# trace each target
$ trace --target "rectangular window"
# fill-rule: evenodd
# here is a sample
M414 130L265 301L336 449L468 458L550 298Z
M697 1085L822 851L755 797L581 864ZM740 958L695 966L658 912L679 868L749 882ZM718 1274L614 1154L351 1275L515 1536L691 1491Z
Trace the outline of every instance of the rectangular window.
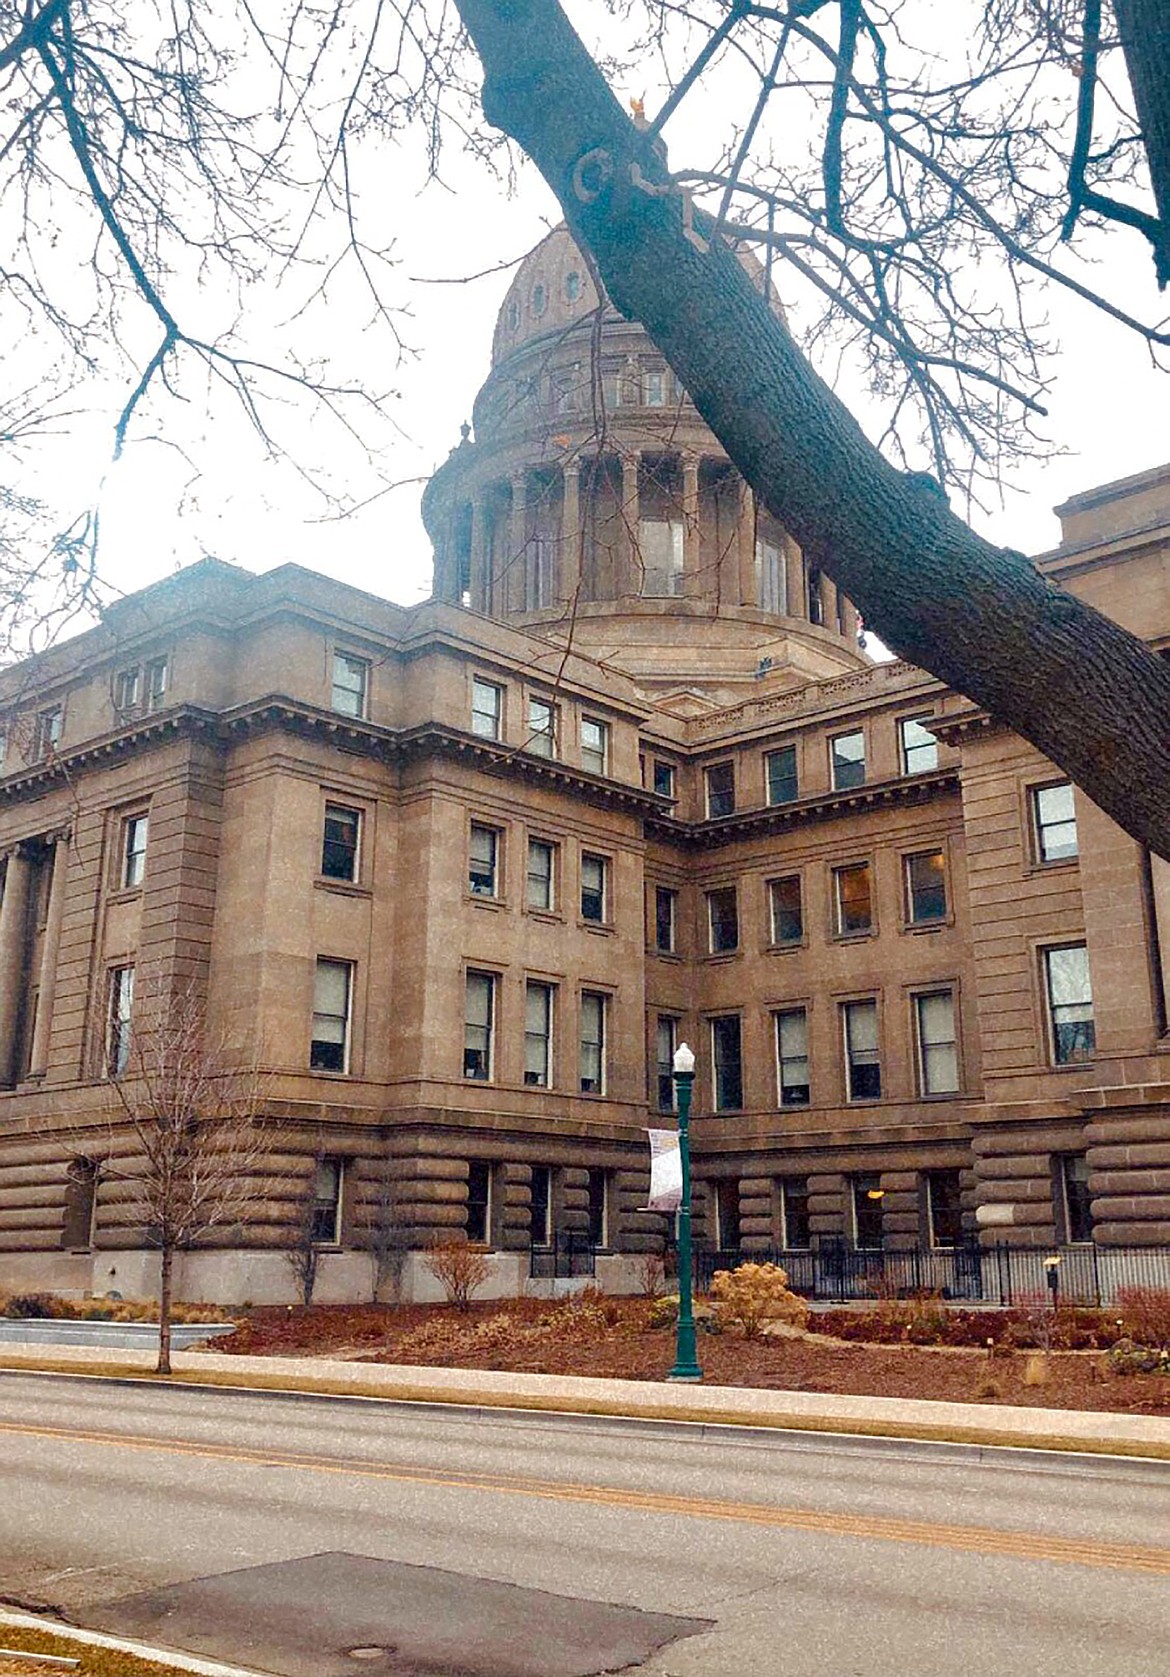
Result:
M314 1004L310 1053L310 1069L343 1073L348 1070L349 1033L352 980L352 963L319 958L316 962L314 985Z
M803 940L802 886L800 875L790 875L769 882L770 940L773 945L797 944Z
M952 1094L959 1092L960 1082L953 992L946 990L914 997L919 1090L922 1095Z
M708 916L709 941L708 946L710 953L721 953L733 951L739 946L737 895L736 887L732 886L709 892L706 896Z
M1089 1185L1089 1171L1087 1155L1083 1154L1058 1155L1055 1161L1058 1193L1058 1238L1064 1243L1091 1243L1093 1236L1092 1202Z
M531 754L550 759L556 756L556 732L557 714L555 704L540 698L531 698L529 702L528 725L528 735L524 748Z
M552 1233L552 1180L550 1167L537 1165L531 1168L530 1245L539 1247L551 1245Z
M529 981L526 986L525 1037L525 1060L524 1081L527 1086L550 1087L552 1078L553 985L541 982Z
M536 534L529 541L524 554L525 606L528 610L545 609L553 604L554 568L556 546L553 538L545 534Z
M963 1235L960 1178L960 1170L955 1168L926 1171L925 1178L928 1243L932 1248L952 1248L962 1244Z
M312 1190L311 1231L312 1244L320 1246L334 1246L340 1244L340 1235L344 1165L344 1160L334 1157L323 1157L315 1162Z
M741 1045L741 1022L738 1014L713 1018L710 1022L711 1031L714 1099L715 1108L720 1111L739 1110L743 1108L743 1091Z
M676 771L674 765L656 758L653 762L653 790L657 795L673 799L676 795Z
M873 999L846 1003L842 1009L847 1073L847 1098L851 1101L878 1099L881 1095L881 1069L878 1042L877 1004Z
M34 738L34 760L43 761L54 753L61 740L63 723L63 710L59 705L40 711L37 717Z
M139 667L134 667L118 671L114 680L114 707L120 717L129 717L136 713L140 702L141 682L141 673Z
M712 818L730 815L735 809L734 765L730 760L712 765L705 770L706 805L707 817Z
M836 936L856 935L870 932L873 926L871 877L869 864L862 862L833 870L835 926Z
M862 1249L881 1249L883 1234L882 1207L884 1195L878 1174L865 1173L850 1177L853 1236L855 1245Z
M602 775L608 773L608 724L594 718L583 717L581 723L581 749L582 767L592 772Z
M938 850L904 857L905 885L905 910L908 923L914 925L928 924L945 920L947 915L946 867L944 851Z
M767 788L767 801L769 805L777 805L795 800L798 796L796 745L790 744L766 754L765 761Z
M675 953L677 948L677 892L666 888L655 887L655 949L661 953Z
M683 592L684 534L683 521L642 518L639 522L638 544L642 567L641 593L645 597L677 597Z
M821 571L817 568L810 568L807 572L807 586L808 620L814 625L823 626L825 621Z
M72 1160L68 1167L60 1248L72 1251L87 1251L93 1248L96 1221L97 1195L100 1172L98 1162L92 1159L83 1158Z
M346 882L355 882L358 877L359 849L361 814L358 810L326 802L324 817L321 862L321 873L323 877Z
M464 1078L480 1081L490 1081L493 1074L493 1045L496 979L492 974L470 971L466 974L465 993L465 1027Z
M1070 782L1035 788L1031 793L1035 857L1038 862L1045 863L1075 859L1078 854L1078 841L1073 788Z
M107 1046L107 1075L114 1077L122 1076L129 1067L131 1048L131 1031L135 970L132 965L113 968L109 975Z
M721 1252L738 1252L741 1239L739 1185L737 1179L721 1179L715 1185L714 1199L715 1203L717 1248Z
M787 612L786 566L783 552L777 543L757 538L755 545L755 564L757 603L763 611L784 616Z
M491 1243L492 1198L492 1171L489 1162L481 1160L470 1160L468 1166L468 1192L466 1222L466 1235L469 1243L487 1245Z
M362 718L366 715L369 667L368 661L347 653L335 652L333 658L332 690L331 703L333 710L357 718Z
M127 817L123 825L122 873L121 882L122 888L133 888L142 884L145 868L145 862L148 838L148 817L145 813Z
M902 719L899 723L899 731L903 774L910 775L932 771L938 768L938 744L936 736L918 719Z
M656 1022L656 1066L657 1106L659 1111L668 1113L675 1110L675 1092L673 1076L673 1065L677 1042L677 1021L674 1017L659 1015Z
M472 689L472 732L479 737L494 740L501 739L503 694L500 686L474 677Z
M554 845L550 842L530 838L528 846L526 901L528 909L552 913L555 905L554 858Z
M606 1093L606 1044L607 996L596 992L584 991L581 996L580 1085L582 1092L600 1095Z
M807 1249L811 1244L811 1228L809 1214L809 1198L808 1179L804 1177L783 1178L780 1183L780 1244L783 1249Z
M468 889L473 896L496 898L499 894L499 860L500 834L496 829L477 823L472 823L470 828Z
M592 1167L588 1171L587 1189L588 1193L589 1235L590 1242L596 1249L609 1247L608 1213L609 1207L609 1173L602 1168Z
M1075 1064L1091 1060L1096 1050L1090 972L1086 946L1082 943L1044 950L1043 958L1052 1058L1055 1065Z
M775 1015L778 1103L780 1107L807 1106L810 1100L810 1086L807 1017L804 1007L779 1011Z
M606 859L583 852L581 859L581 919L592 923L605 924L607 916L607 879L608 867Z
M144 674L145 706L147 713L153 713L163 708L168 690L168 660L164 656L146 662Z
M667 375L664 369L645 369L642 374L642 406L657 408L665 406L667 402Z
M866 761L864 733L859 730L835 736L830 742L832 779L832 790L846 790L864 785L866 778Z

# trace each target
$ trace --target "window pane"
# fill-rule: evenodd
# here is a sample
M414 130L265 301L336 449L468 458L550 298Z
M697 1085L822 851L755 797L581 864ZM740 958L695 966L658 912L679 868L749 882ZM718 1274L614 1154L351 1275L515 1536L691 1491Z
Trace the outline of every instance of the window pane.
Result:
M555 707L548 701L533 698L529 705L529 722L526 748L531 754L551 758L555 755L555 730L556 716Z
M834 870L837 929L839 936L867 932L872 929L872 902L869 864L862 863Z
M528 850L527 903L529 908L538 910L551 911L553 907L553 846L546 841L530 840Z
M327 803L325 810L321 867L323 877L352 882L357 878L357 858L360 815L358 811Z
M738 1016L727 1016L711 1020L715 1105L717 1110L740 1110L743 1104L740 1020Z
M803 935L802 896L800 875L792 875L770 882L771 939L774 944L801 942Z
M783 552L777 543L757 538L755 546L755 561L757 602L762 610L779 615L787 614L786 568Z
M351 969L349 963L318 959L316 965L314 983L314 1005L309 1068L343 1072L347 1069L348 1024Z
M464 1077L485 1081L490 1079L492 1070L491 1059L494 997L494 976L470 971L466 976L465 997L465 1024Z
M881 1072L878 1048L876 1003L871 1000L846 1004L844 1010L846 1050L848 1077L848 1096L850 1100L879 1099L881 1092Z
M589 718L583 718L581 727L582 766L593 772L605 774L607 766L607 729L605 723Z
M1083 1243L1092 1241L1093 1220L1087 1156L1083 1154L1064 1155L1060 1161L1060 1171L1063 1194L1064 1227L1061 1233L1068 1242Z
M1052 1031L1053 1062L1058 1065L1076 1063L1091 1059L1095 1049L1095 1033L1088 957L1084 944L1045 951L1046 982Z
M905 861L907 889L907 908L909 921L914 924L945 919L947 912L945 856L941 850L907 857Z
M789 745L766 755L767 797L769 805L775 805L794 800L798 795L796 745Z
M936 736L918 719L905 719L900 723L903 765L905 774L923 773L936 769L938 765L938 746Z
M344 653L334 653L333 665L332 708L340 712L356 717L364 717L368 665L365 661Z
M543 983L529 982L526 989L525 1056L524 1080L527 1085L546 1086L550 1083L551 1059L552 986Z
M473 823L470 831L469 880L469 890L474 895L493 897L497 894L497 867L498 833L493 829Z
M915 1002L917 1018L920 1062L920 1087L923 1094L956 1093L959 1088L959 1072L955 1026L953 995L948 991L917 997Z
M958 1169L944 1169L926 1172L927 1202L930 1244L935 1247L952 1247L962 1243L962 1219L960 1173Z
M583 992L581 1002L580 1085L582 1092L604 1094L604 1065L605 997L597 993Z
M709 949L712 954L736 950L739 941L738 934L737 895L734 886L707 893L709 924Z
M125 824L125 848L124 852L123 885L128 888L138 886L143 881L148 832L148 816L129 817Z
M809 1104L810 1092L807 1026L807 1014L801 1007L776 1014L776 1029L779 1101L780 1106L803 1106Z
M674 953L676 945L676 892L660 887L655 891L655 947L659 952Z
M338 1242L343 1176L343 1160L325 1157L316 1162L312 1187L313 1197L311 1239L318 1244L334 1244Z
M659 1111L668 1112L675 1110L675 1095L673 1079L673 1063L676 1046L677 1022L673 1017L658 1016L656 1030L656 1056L657 1102Z
M710 766L705 772L705 777L708 817L713 818L733 814L735 807L734 782L734 769L731 761Z
M1033 795L1037 853L1040 860L1046 862L1075 858L1078 854L1078 841L1073 788L1068 782L1060 785L1036 789Z
M501 689L495 685L475 678L473 682L472 713L472 728L476 735L491 739L499 739L502 702Z
M479 1244L489 1243L491 1236L491 1167L486 1161L471 1160L468 1167L468 1190L466 1232L468 1241Z
M638 542L642 566L642 595L649 597L673 597L682 594L684 541L682 521L640 519Z
M606 910L605 890L606 886L606 859L586 854L581 858L581 916L585 920L597 923L604 923Z
M588 1190L589 1233L590 1243L596 1247L605 1247L608 1243L608 1176L604 1169L591 1167L588 1172L587 1186Z
M673 798L675 794L675 769L673 765L656 759L653 765L653 790L658 795Z
M866 1173L852 1178L853 1217L855 1242L859 1248L876 1249L882 1246L882 1204L883 1198L879 1175Z
M781 1235L783 1246L790 1248L808 1248L811 1242L811 1229L809 1217L807 1178L791 1178L781 1181Z
M831 741L832 785L835 790L843 790L864 785L866 776L865 747L864 735L861 730L837 736Z

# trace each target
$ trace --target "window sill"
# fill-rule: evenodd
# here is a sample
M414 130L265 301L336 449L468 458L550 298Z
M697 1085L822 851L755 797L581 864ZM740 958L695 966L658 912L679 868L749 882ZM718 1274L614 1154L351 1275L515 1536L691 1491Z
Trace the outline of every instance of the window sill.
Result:
M863 931L832 932L830 941L836 944L845 944L860 943L876 938L878 934L878 928L874 925Z
M661 949L654 945L646 945L646 954L676 964L682 964L683 958L679 951Z
M550 924L564 924L564 914L556 910L549 910L534 908L526 905L524 912L530 918L538 922Z
M612 936L616 934L616 926L611 922L599 922L582 918L578 920L578 929L605 936Z
M1079 856L1068 858L1063 858L1046 861L1030 858L1025 864L1023 871L1024 877L1029 877L1063 871L1078 871L1080 860Z
M351 1070L339 1071L322 1068L309 1067L308 1075L315 1077L323 1078L333 1081L350 1081L357 1075Z
M935 919L920 921L904 921L899 929L903 935L916 935L936 933L954 925L953 916L949 915Z
M705 965L729 963L742 958L743 950L739 947L723 951L708 951L699 958Z
M117 904L133 901L142 897L144 887L141 883L134 886L118 886L111 890L106 899L108 904Z
M370 899L373 894L372 889L358 881L346 881L319 874L314 881L314 888L344 896Z
M507 906L507 898L500 896L489 896L468 891L463 894L463 903L494 911L506 910Z
M762 952L771 955L778 955L808 948L808 940L805 936L797 939L768 943L762 946Z

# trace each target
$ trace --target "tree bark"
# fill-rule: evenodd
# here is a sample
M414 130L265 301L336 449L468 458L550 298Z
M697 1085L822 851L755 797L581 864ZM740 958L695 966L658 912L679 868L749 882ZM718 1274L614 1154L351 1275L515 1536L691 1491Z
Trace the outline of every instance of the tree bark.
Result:
M965 694L1034 743L1134 837L1170 859L1170 666L1140 640L1051 583L1022 554L992 546L952 514L932 481L891 467L800 352L781 319L766 305L734 252L674 186L660 157L623 111L555 0L458 0L459 10L485 68L484 114L526 149L560 200L574 238L592 251L613 302L649 332L745 480L818 565L860 606L869 625L898 653Z
M161 1248L159 1319L159 1350L156 1372L161 1375L171 1375L171 1321L173 1266L174 1248L167 1242Z
M1145 146L1162 235L1154 254L1159 285L1164 287L1170 279L1170 13L1164 0L1113 0L1123 50Z

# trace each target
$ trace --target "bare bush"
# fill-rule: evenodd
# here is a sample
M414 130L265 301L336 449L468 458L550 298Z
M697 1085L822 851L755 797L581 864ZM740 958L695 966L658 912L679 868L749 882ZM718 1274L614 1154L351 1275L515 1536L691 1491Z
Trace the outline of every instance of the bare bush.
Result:
M427 1252L423 1260L425 1267L443 1288L448 1303L460 1311L467 1311L473 1294L488 1280L490 1266L486 1255L463 1239L453 1238L435 1243Z
M766 1323L779 1322L801 1329L806 1327L810 1315L807 1302L789 1290L787 1272L773 1263L746 1263L733 1270L715 1271L709 1295L715 1302L717 1315L723 1323L739 1323L746 1339L759 1337Z

